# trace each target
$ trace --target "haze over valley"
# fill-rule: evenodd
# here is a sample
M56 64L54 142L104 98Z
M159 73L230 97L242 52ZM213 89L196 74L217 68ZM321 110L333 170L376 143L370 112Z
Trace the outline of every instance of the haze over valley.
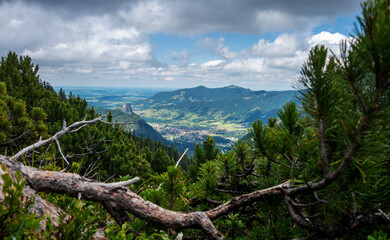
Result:
M189 148L193 150L196 143L202 143L209 135L214 138L217 146L224 150L228 150L236 142L247 134L247 130L253 122L260 119L265 122L271 117L276 117L277 110L281 108L286 102L297 101L296 91L254 91L233 85L220 88L209 88L202 86L177 90L157 89L82 88L74 87L63 88L64 91L84 98L102 114L108 114L108 108L112 112L114 121L132 123L123 127L129 131L135 131L136 135L150 136L153 140L172 141L179 149ZM130 109L124 112L117 108L127 104ZM151 127L157 131L156 133Z

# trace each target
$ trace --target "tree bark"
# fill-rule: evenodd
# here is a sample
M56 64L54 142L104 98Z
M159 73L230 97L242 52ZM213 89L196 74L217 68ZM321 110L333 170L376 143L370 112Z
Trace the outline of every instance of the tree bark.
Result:
M22 201L24 201L28 198L33 197L35 200L32 206L32 211L40 217L49 214L52 224L57 227L58 225L56 220L60 218L61 215L65 213L62 209L54 205L37 194L37 193L30 185L26 184L23 191L23 195L27 198L23 198ZM0 202L3 202L4 198L3 190L4 182L2 178L0 177ZM10 174L15 182L14 173L19 168L9 168L9 165L7 165L8 170ZM44 231L46 224L47 219L43 218L41 221L41 226L40 231ZM67 223L71 220L71 216L67 215L66 216L63 222ZM2 161L8 157L0 156L0 163L4 163ZM5 173L0 167L0 176Z
M122 185L130 184L128 182L112 184L99 183L76 174L70 173L51 171L46 171L24 165L9 158L10 157L0 156L0 163L5 164L8 169L13 172L17 170L21 171L22 176L26 177L29 186L38 192L46 192L65 193L75 197L81 196L81 198L102 203L105 208L109 211L118 223L122 223L127 220L125 216L126 211L142 219L162 226L168 228L180 229L185 228L199 228L208 236L212 239L226 239L215 227L205 212L194 212L190 213L176 212L163 208L155 204L145 200Z

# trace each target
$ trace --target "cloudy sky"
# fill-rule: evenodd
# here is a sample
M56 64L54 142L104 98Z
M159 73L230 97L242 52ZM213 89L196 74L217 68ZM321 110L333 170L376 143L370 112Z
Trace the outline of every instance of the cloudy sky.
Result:
M5 57L9 50L22 55L29 55L40 68L39 73L42 79L56 86L88 86L177 88L198 86L219 87L232 84L257 90L280 90L291 89L307 56L310 47L317 44L324 44L337 51L339 42L353 33L355 18L360 12L360 0L180 0L49 0L0 0L0 55Z

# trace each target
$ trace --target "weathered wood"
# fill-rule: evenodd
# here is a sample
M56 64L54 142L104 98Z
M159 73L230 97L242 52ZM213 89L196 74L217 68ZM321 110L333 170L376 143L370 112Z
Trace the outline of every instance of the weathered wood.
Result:
M65 122L64 120L64 125L62 130L58 132L51 137L44 140L41 140L41 139L37 142L31 145L24 148L13 156L12 158L13 160L17 160L19 158L23 155L44 146L48 145L54 141L56 141L64 135L68 133L77 131L85 126L89 124L93 124L99 122L103 122L107 123L102 119L106 116L102 115L92 120L84 120L86 119L85 117L82 121L76 122L67 127L66 126ZM59 149L60 149L59 143L58 145ZM63 155L62 153L61 151L61 155Z
M28 198L34 198L35 200L32 206L32 211L40 217L47 215L50 217L51 221L54 226L58 226L57 218L58 220L61 215L65 213L62 209L54 205L40 196L30 185L26 184L26 185L23 191L24 198L20 200L24 201ZM14 173L20 168L16 167L12 167L9 165L7 165L7 169L9 173L15 182ZM0 177L0 201L1 203L4 199L3 189L4 183L3 179ZM41 221L41 226L40 230L44 232L47 220L45 216ZM70 222L71 216L67 215L64 219L64 223ZM9 160L9 158L4 156L0 156L0 163L3 163L3 160ZM6 174L0 167L0 176Z
M256 191L251 193L238 196L233 198L229 201L216 207L216 208L210 210L206 212L207 216L212 220L219 218L221 216L226 215L231 212L243 206L247 206L259 201L264 197L262 196L278 195L282 196L285 190L291 186L289 181L283 183L269 188Z
M102 203L118 222L126 221L126 211L138 217L150 222L169 228L179 229L184 228L201 228L211 239L226 239L215 227L207 215L203 212L194 212L190 213L176 212L163 208L155 204L145 200L124 186L135 180L114 184L110 183L100 183L73 173L69 173L52 171L45 171L32 167L26 166L19 162L17 162L8 157L0 156L0 163L5 164L7 168L13 171L19 170L24 178L25 176L29 186L38 192L46 192L65 193L77 198L79 194L84 199L91 200Z

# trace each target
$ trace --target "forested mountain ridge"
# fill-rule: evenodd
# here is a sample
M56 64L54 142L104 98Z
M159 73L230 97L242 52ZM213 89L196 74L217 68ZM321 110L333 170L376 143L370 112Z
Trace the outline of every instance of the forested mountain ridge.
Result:
M138 115L132 112L132 113L125 112L121 109L118 108L109 110L110 109L96 108L96 112L101 114L108 115L110 111L112 115L113 122L123 122L128 124L123 126L123 130L124 129L131 132L139 137L143 137L147 138L149 135L152 140L157 141L161 141L166 144L169 142L163 138L157 131Z
M165 92L161 92L156 94L147 100L146 101L160 102L162 104L166 103L167 104L175 102L186 102L191 101L189 102L200 101L209 101L226 100L224 99L237 96L239 97L244 94L247 94L253 92L249 89L243 88L233 85L228 86L220 88L208 88L204 86L200 86L192 88L188 88L171 91Z
M258 119L265 121L270 117L276 116L276 111L285 103L291 101L297 101L296 96L298 91L253 91L233 85L221 88L209 88L202 86L166 92L157 93L151 98L134 102L134 108L140 115L148 121L154 122L168 120L166 119L181 121L185 120L192 121L198 121L211 120L244 124L246 126Z

